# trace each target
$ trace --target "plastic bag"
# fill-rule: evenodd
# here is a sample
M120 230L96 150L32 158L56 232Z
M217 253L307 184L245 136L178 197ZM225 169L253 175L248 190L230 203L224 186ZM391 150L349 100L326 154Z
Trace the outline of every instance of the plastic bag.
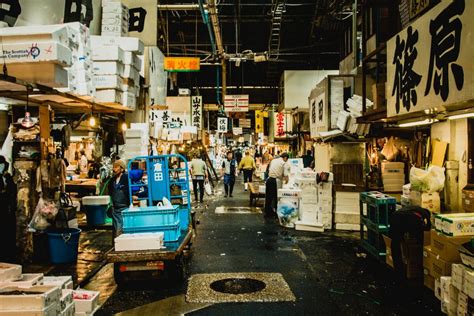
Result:
M58 208L56 204L52 201L48 201L40 198L36 207L32 219L29 224L29 228L34 231L42 231L47 229L51 224L54 220L58 212Z
M388 141L385 144L381 152L381 153L388 161L392 161L396 159L397 156L399 151L395 144L395 139L392 137L390 137Z
M211 194L212 196L212 188L210 182L206 180L204 184L205 193L210 196Z
M283 198L279 200L277 208L277 213L279 220L280 224L285 227L289 227L291 228L295 226L295 222L297 221L298 217L298 207L296 202L295 204L295 199L287 198Z
M430 166L425 172L425 170L413 167L410 170L410 181L412 190L431 193L440 191L444 188L445 178L444 168L436 166Z

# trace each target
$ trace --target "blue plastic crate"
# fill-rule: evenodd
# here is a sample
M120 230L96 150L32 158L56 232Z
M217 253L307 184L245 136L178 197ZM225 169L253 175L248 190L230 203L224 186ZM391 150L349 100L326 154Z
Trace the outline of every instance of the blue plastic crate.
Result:
M123 228L124 233L131 234L135 233L156 232L163 232L164 234L164 242L174 242L178 241L181 235L181 231L179 223L178 223L174 225L158 226L135 227L133 227Z
M165 207L160 207L154 206L152 207L143 207L124 210L122 213L123 221L123 225L124 229L133 228L141 228L162 226L173 225L178 225L180 220L179 215L179 206Z
M369 192L362 192L360 195L360 202L361 216L367 218L376 225L380 225L384 226L388 228L390 215L396 210L396 199L388 195L375 191Z

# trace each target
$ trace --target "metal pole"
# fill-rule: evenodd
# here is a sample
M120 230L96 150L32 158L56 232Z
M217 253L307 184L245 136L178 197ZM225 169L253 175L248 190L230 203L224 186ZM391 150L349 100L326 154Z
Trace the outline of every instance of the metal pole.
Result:
M353 69L357 68L357 0L354 0L353 9L352 29L352 33L353 39L352 37L353 43L353 60L354 64L353 65Z

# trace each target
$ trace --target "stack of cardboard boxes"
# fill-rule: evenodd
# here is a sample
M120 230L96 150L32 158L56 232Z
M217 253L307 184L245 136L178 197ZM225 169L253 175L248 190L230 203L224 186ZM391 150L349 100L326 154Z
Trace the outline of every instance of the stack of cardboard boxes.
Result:
M356 231L360 230L360 210L359 205L360 197L360 193L356 192L336 192L335 199L334 221L336 230L347 230Z
M91 39L93 50L94 70L96 87L98 90L96 94L98 101L105 102L119 103L132 109L136 108L136 100L139 93L141 59L137 56L143 54L144 50L143 44L138 38L128 37L92 36Z
M381 163L382 175L382 179L384 188L384 192L401 192L402 188L405 183L405 174L404 170L405 164L402 162L385 162L385 161Z
M105 36L128 36L129 20L129 9L118 0L107 0L102 2L102 25L101 34Z

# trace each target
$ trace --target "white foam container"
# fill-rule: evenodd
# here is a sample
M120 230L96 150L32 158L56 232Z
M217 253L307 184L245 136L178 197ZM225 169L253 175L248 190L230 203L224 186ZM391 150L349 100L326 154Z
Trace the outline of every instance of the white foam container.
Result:
M73 299L75 303L76 307L76 314L79 313L90 313L94 311L98 308L98 301L100 292L96 291L80 290L77 290L73 291ZM80 299L76 297L81 297L84 295L86 296L90 296L90 298L82 298Z
M115 238L115 250L118 251L149 250L156 250L164 248L164 232L157 232L155 233L147 233L127 234L123 234Z
M57 42L51 42L40 42L38 43L34 42L18 43L4 44L2 45L0 57L6 64L23 63L53 62L66 67L72 65L72 52L68 47Z
M124 53L122 49L119 48L121 47L115 46L94 46L92 49L92 60L97 61L118 61L122 63L123 63L124 58L123 53Z
M0 262L0 282L12 281L21 279L22 274L22 266L20 265L13 264Z
M73 297L73 290L69 289L63 289L62 291L62 295L60 299L60 308L62 311L68 308L70 306L68 305L74 304Z
M103 196L86 196L82 198L82 205L108 205L110 201L110 196L106 195L101 195Z
M55 304L59 305L61 294L60 288L56 286L38 285L27 288L15 287L6 287L0 289L0 310L5 311L34 311L43 310L51 305ZM20 291L25 294L13 295L2 295L2 292L8 292L11 291ZM33 294L27 294L29 293L35 293Z
M72 289L73 287L73 281L71 276L45 276L43 279L43 285L48 285L61 287L59 288L63 289Z
M76 313L75 307L75 303L73 302L66 306L66 308L61 311L59 315L62 316L74 316Z
M122 99L122 92L116 89L103 89L99 90L96 90L96 91L95 95L98 102L115 103L121 103Z
M43 309L37 310L4 310L0 309L0 316L17 316L15 315L22 316L56 316L61 314L59 307L59 304L55 303Z
M28 288L33 286L42 284L43 278L45 276L41 273L37 274L22 274L20 279L14 281L0 282L0 287L11 287Z

